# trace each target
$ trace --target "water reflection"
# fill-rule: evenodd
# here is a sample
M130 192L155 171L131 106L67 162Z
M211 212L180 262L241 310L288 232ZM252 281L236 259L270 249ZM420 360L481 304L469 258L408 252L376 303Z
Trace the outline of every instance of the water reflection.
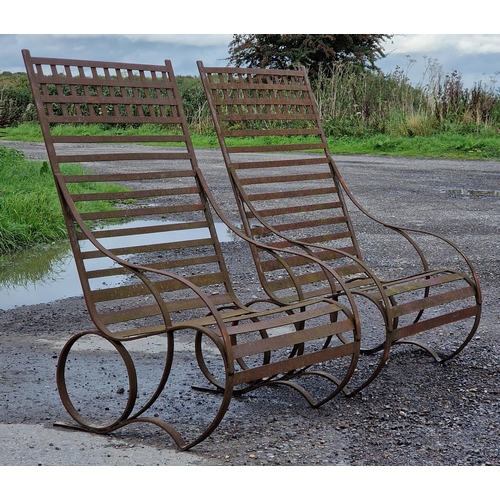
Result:
M462 188L460 189L445 189L443 193L449 194L469 196L500 196L500 191L496 190L475 190Z
M60 299L82 295L79 279L71 250L68 242L20 252L8 258L4 265L0 264L0 309L7 310L18 306L45 303ZM223 223L215 223L220 242L233 241L235 237ZM208 229L195 229L189 238L185 237L185 231L172 232L173 241L178 237L185 239L204 237L204 232L208 233ZM158 233L151 233L143 243L151 243L158 242ZM108 238L100 240L105 244L116 245L121 238ZM137 226L141 223L136 222L108 228ZM126 279L116 276L113 283L108 279L106 285L117 284L116 280ZM147 225L155 225L150 220ZM164 220L157 224L165 224ZM144 240L144 234L140 238Z
M8 258L6 264L0 266L0 309L8 309L18 306L49 302L57 299L81 294L81 290L76 269L69 244L65 243L34 250L26 250Z

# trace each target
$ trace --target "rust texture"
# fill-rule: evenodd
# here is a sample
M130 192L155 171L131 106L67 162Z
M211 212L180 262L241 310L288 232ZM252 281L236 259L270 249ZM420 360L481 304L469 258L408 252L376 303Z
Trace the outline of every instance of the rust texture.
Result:
M362 328L362 354L378 355L375 369L349 392L353 395L373 381L387 362L392 346L409 342L424 349L440 362L447 361L460 352L477 331L481 312L481 296L478 278L470 259L453 243L443 237L421 230L408 229L384 222L370 214L351 193L331 155L306 70L278 70L247 68L205 67L200 60L198 66L222 152L246 234L252 239L280 249L292 249L321 260L340 275L357 302ZM311 269L306 259L302 260L295 255L286 258L286 264L254 246L252 253L263 286L271 298L279 297L283 302L296 300L287 275L279 272L287 264L299 276L308 297L333 297L323 272ZM355 228L357 222L365 219L377 226L376 231L392 231L396 238L394 248L385 249L386 263L368 263L364 256L362 231ZM435 262L432 244L445 246L450 259L447 263ZM345 289L341 286L334 298L341 301ZM366 304L376 311L370 317L365 309ZM372 336L375 320L382 324ZM380 266L385 268L384 273L375 270Z
M267 246L241 234L258 253L266 252L280 264L295 298L282 299L265 295L246 304L237 297L227 270L209 204L211 197L196 160L170 60L163 65L146 65L32 57L27 50L22 51L86 304L94 329L71 336L62 350L58 360L56 380L62 403L78 429L106 434L132 423L154 423L170 435L180 450L187 450L209 436L219 425L234 395L242 394L263 386L282 385L298 390L314 408L322 405L345 389L357 365L360 349L360 327L353 296L338 273L314 257L306 257L296 251ZM116 416L112 416L106 393L90 397L104 402L103 412L89 419L79 395L78 382L93 389L93 383L85 384L86 372L70 384L82 356L89 369L97 366L100 348L76 348L89 342L104 342L123 365L128 391ZM213 398L214 415L189 414L181 417L169 415L170 409L184 406L174 402L180 388L170 378L172 367L183 363L173 345L192 349L198 372L215 393L195 392L205 398ZM134 344L164 337L163 367L155 382L150 374L143 379L134 357ZM297 258L324 276L331 292L311 297L300 277L287 264ZM88 135L59 135L57 125L87 125ZM147 148L144 153L130 152L126 146L133 143L169 146ZM157 131L145 136L138 135L135 126L142 124L154 125ZM95 134L93 124L106 125L109 135ZM67 164L83 164L85 170L67 171ZM301 380L319 380L307 390ZM154 381L153 388L144 401L143 394ZM97 154L90 144L102 146ZM336 300L341 290L345 301ZM199 417L199 429L192 430ZM116 189L103 189L111 183Z

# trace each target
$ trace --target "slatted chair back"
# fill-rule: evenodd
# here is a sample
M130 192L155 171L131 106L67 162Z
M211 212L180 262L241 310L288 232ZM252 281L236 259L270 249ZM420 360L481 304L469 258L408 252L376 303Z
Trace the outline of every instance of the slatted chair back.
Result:
M361 252L346 205L335 166L330 157L315 107L315 100L308 80L304 71L253 70L242 68L206 68L198 62L222 151L235 193L244 227L249 236L285 248L294 246L287 239L322 245L316 255L325 261L333 260L337 271L346 281L360 272L361 268L351 259L342 259L343 253L361 259ZM268 255L254 255L262 280L270 293L277 294L281 290L288 292L288 281L279 278L281 265ZM291 257L288 263L295 268L299 267L303 283L310 282L312 294L324 292L321 286L323 275L309 272L307 260L301 262ZM277 233L283 234L284 238L277 237Z
M170 61L163 66L60 60L31 57L25 50L24 55L59 196L63 206L68 233L89 312L101 330L123 338L153 334L172 322L186 310L193 310L200 305L177 280L156 276L155 289L162 293L153 300L147 277L127 266L127 261L181 274L211 295L217 290L214 300L217 306L237 302L227 272L212 217L195 171L197 164ZM139 135L139 126L146 124L151 130L147 135ZM152 143L166 147L140 149L142 145ZM85 126L84 135L76 135L78 126ZM109 256L109 252L121 259L121 266ZM92 145L107 146L96 152Z

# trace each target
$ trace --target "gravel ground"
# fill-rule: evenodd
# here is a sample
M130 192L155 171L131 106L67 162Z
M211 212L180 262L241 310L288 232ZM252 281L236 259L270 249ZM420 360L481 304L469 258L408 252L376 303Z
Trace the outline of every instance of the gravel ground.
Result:
M484 297L483 316L477 335L460 356L443 366L438 365L420 351L407 347L395 349L386 368L372 384L353 398L338 397L319 409L311 409L300 396L284 388L266 389L235 399L220 426L209 438L189 452L179 453L167 435L149 426L130 426L109 436L92 435L52 426L54 422L67 419L55 386L55 368L60 347L71 334L91 328L82 297L74 297L49 303L0 310L0 387L2 402L0 409L0 465L498 465L500 461L500 400L498 387L500 292L499 288L500 166L498 162L482 162L350 156L335 159L354 194L375 215L408 226L417 226L445 235L459 244L477 266ZM236 222L237 215L219 151L199 150L198 159L208 181L226 213ZM259 286L251 270L252 266L247 247L238 241L224 244L231 274L243 299L259 294ZM362 225L359 233L373 267L389 267L386 237ZM194 416L200 416L217 403L217 396L204 395L202 400L194 403L182 368L173 376L172 385ZM23 149L30 158L45 159L45 152L42 144L0 141L0 145ZM135 354L147 370L153 354L148 346ZM479 191L484 194L460 195L462 189Z

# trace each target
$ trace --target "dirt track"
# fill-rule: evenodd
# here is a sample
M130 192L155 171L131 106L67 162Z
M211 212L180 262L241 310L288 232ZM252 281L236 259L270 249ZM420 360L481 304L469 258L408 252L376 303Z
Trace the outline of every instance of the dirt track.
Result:
M476 337L458 358L443 366L437 365L419 351L405 347L395 350L385 370L368 388L352 399L339 397L318 410L311 409L299 396L284 389L264 389L234 401L222 423L211 437L188 453L178 453L169 437L149 426L132 426L111 436L94 436L53 427L53 422L67 418L56 391L54 372L60 346L71 334L91 328L81 297L0 312L0 376L2 399L0 410L0 465L133 465L480 465L500 465L499 332L500 300L500 197L493 191L500 191L500 163L373 157L336 157L338 165L355 195L373 214L392 222L424 228L444 235L457 242L477 266L484 296L483 318ZM237 215L219 151L198 151L199 163L216 197L227 214L236 222ZM250 297L259 291L246 246L236 242L225 244L230 271L242 295ZM385 238L362 226L361 235L373 265L388 266ZM43 144L24 144L0 141L0 145L23 149L30 158L45 159ZM173 383L183 395L189 393L181 371ZM484 192L469 196L455 193L463 189ZM206 407L193 407L194 414L204 412L212 403L206 403ZM137 353L148 360L148 353Z

